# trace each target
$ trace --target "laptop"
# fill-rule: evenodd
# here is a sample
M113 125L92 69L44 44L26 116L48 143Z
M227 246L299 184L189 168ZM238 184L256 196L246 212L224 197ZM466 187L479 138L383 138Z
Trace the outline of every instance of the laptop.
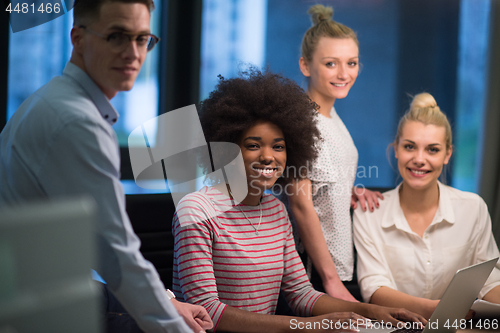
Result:
M0 332L32 333L31 332L43 333L66 332L77 333L101 332L101 326L99 312L101 306L96 287L91 279L91 270L96 258L93 229L96 218L96 205L92 199L79 198L56 201L47 201L0 208Z
M403 327L388 327L374 321L372 328L359 328L361 333L370 333L409 332L435 333L439 332L454 333L460 325L460 320L465 318L473 303L497 262L499 257L458 270L448 286L427 324L423 330L415 327L414 323L408 323Z

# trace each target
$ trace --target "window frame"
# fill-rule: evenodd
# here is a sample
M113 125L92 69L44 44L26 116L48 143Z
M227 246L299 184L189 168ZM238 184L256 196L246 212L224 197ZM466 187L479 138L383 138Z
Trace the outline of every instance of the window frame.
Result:
M168 0L163 3L162 10L162 17L161 28L162 41L156 46L161 48L160 74L159 91L159 115L188 105L199 103L199 81L201 41L202 7L202 0ZM120 147L121 159L121 179L126 180L134 179L128 147Z
M7 108L8 86L8 79L9 57L9 44L10 20L9 12L4 11L0 9L0 45L6 45L7 47L0 48L0 62L3 66L0 66L0 132L6 124L7 120Z

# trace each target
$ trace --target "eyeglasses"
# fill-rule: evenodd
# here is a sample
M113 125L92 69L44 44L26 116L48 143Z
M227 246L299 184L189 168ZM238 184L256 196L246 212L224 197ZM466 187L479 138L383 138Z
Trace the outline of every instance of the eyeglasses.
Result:
M99 37L107 41L110 45L115 51L123 51L128 44L133 40L135 40L138 47L142 48L147 50L147 52L151 51L154 47L161 39L152 34L133 34L122 32L114 32L108 35L103 35L99 33L87 28L86 26L80 25L79 27L86 30L86 31Z

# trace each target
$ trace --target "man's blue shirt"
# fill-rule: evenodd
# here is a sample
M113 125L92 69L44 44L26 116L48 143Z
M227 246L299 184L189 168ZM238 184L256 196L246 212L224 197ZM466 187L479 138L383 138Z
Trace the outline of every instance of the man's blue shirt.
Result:
M61 76L54 78L34 93L19 107L0 134L0 206L24 203L35 200L84 195L91 195L98 204L99 220L96 225L96 231L100 263L97 269L115 295L136 320L143 330L151 332L184 332L191 332L167 298L164 288L155 269L139 252L140 242L133 230L125 210L125 198L120 180L120 155L116 135L111 126L118 120L118 114L100 89L84 71L72 63L68 63Z

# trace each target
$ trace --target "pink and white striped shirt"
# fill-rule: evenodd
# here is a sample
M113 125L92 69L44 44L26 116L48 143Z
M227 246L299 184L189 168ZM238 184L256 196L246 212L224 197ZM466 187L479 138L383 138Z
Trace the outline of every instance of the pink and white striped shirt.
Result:
M279 294L281 288L293 311L299 316L311 316L313 306L322 293L315 291L310 284L301 261L296 251L291 224L283 204L273 196L265 194L261 199L262 221L259 228L260 210L258 206L234 205L230 198L214 188L205 187L199 191L188 195L180 201L173 219L173 230L175 238L173 288L177 299L204 306L213 320L215 330L226 305L245 310L265 314L274 314ZM258 229L258 235L248 220Z

